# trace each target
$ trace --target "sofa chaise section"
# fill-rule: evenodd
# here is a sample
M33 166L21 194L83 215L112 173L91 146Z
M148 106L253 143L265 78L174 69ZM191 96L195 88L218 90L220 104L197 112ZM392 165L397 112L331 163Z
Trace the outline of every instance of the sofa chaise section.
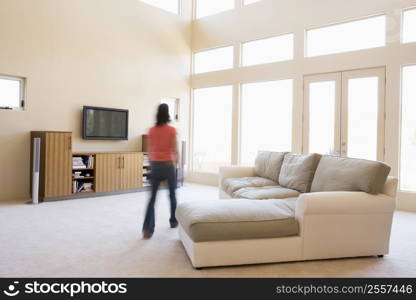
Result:
M181 227L193 242L231 240L285 237L298 235L299 231L298 223L295 218L295 199L273 200L265 202L260 200L256 200L250 201L238 199L234 199L229 201L220 201L214 205L209 201L188 202L180 205L175 213L180 221Z

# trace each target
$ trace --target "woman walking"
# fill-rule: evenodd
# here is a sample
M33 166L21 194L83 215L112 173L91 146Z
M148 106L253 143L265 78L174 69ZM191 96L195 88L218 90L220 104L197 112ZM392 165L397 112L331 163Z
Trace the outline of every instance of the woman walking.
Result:
M168 184L170 201L170 227L173 228L177 227L178 223L175 216L176 204L176 196L175 192L177 183L176 180L176 163L178 159L177 143L176 139L177 135L175 128L167 124L170 122L169 109L167 104L160 104L158 108L156 119L156 125L149 130L148 137L148 144L149 158L151 166L151 196L148 203L143 228L143 238L148 239L152 237L155 226L155 213L154 208L158 189L162 181L167 180Z

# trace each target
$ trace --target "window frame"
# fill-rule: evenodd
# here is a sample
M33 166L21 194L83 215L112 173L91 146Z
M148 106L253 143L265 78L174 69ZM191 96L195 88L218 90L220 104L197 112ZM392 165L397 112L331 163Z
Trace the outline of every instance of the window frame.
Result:
M387 13L381 13L364 16L354 18L350 18L343 21L339 21L332 23L328 23L324 25L314 26L304 29L304 58L314 58L348 53L353 53L358 51L362 51L375 49L384 48L387 46ZM384 16L386 20L386 26L384 32L385 38L385 42L383 46L380 46L368 48L352 50L343 51L341 52L331 53L316 55L309 56L308 53L308 32L314 30L345 24L361 21L374 18L380 17Z
M22 77L9 75L1 74L0 75L0 79L15 81L19 81L19 107L10 107L2 106L1 102L0 104L0 110L8 110L21 111L25 110L26 102L26 78Z
M199 50L192 52L192 65L191 72L192 70L191 76L203 74L206 74L214 72L219 72L229 70L231 70L235 68L235 45L233 44L226 44L228 45L215 46L215 47ZM196 62L196 54L204 52L206 52L220 49L223 48L232 48L232 60L231 67L229 68L209 71L197 73L195 72Z

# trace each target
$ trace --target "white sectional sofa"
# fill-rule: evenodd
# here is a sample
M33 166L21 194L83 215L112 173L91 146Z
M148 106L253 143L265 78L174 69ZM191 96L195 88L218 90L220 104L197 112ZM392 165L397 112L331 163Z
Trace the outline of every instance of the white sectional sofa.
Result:
M220 169L220 197L223 201L195 202L187 202L179 205L176 213L179 221L179 234L185 249L194 267L199 268L204 267L293 261L366 256L382 256L389 253L389 241L396 196L397 180L391 177L387 178L390 168L383 163L361 160L315 155L300 155L284 153L263 152L258 155L255 167L224 167Z

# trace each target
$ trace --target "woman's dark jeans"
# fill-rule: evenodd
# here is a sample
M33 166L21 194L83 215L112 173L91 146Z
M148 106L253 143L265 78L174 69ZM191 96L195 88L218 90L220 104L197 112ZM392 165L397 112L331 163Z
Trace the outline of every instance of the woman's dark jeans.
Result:
M171 224L177 222L175 215L176 205L177 204L175 192L177 184L176 179L176 173L175 168L172 162L151 162L151 172L150 176L151 184L151 196L149 200L147 208L144 222L143 226L143 230L154 232L155 224L155 213L154 209L157 192L161 182L167 179L168 183L170 202L170 220L169 220Z

